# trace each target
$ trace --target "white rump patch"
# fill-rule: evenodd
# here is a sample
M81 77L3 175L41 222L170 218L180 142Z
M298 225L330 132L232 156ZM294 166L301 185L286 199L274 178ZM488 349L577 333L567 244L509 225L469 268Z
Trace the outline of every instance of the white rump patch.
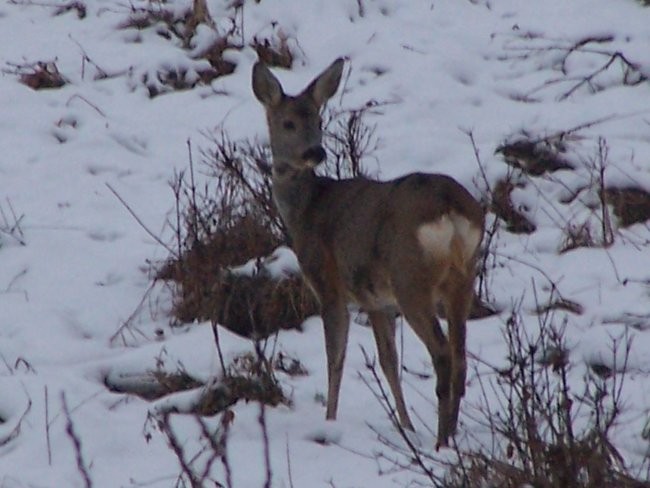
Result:
M464 246L463 253L464 258L467 260L471 258L480 244L481 236L480 229L476 227L468 220L460 215L452 214L451 218L457 234L460 238Z
M446 215L440 218L439 220L421 225L417 231L417 238L424 251L435 256L444 256L449 254L451 243L455 230L454 222Z
M462 245L461 254L463 261L467 261L472 257L480 243L481 235L480 229L476 228L469 220L462 216L453 213L450 215L443 215L439 220L423 224L417 229L417 238L424 251L429 255L441 257L451 254L451 245Z

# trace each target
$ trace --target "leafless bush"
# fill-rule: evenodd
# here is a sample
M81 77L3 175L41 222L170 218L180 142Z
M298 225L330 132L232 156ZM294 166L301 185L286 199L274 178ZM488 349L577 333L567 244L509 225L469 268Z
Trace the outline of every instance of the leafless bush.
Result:
M528 31L523 31L514 35L507 45L503 60L534 63L535 69L546 68L557 73L555 77L551 78L519 97L526 101L531 101L542 92L552 87L559 87L558 101L566 100L582 92L595 93L613 86L633 86L647 81L648 77L640 65L628 57L625 53L610 46L616 39L611 35L592 35L577 39L565 39L547 38L540 34ZM574 63L570 62L577 57L591 62Z
M614 367L615 372L607 377L586 371L581 392L569 382L572 366L569 355L570 351L565 339L566 320L557 325L551 312L540 317L538 334L534 336L528 334L517 312L513 312L506 324L507 365L478 376L484 396L482 404L477 407L483 424L491 433L490 448L475 452L465 453L449 476L449 486L479 487L486 486L520 487L526 484L541 488L564 487L637 487L645 485L628 472L619 453L611 441L611 432L622 412L622 388L625 381L630 342L612 339L612 357L616 364L620 347L624 348L624 362ZM487 398L492 393L495 400Z
M235 318L229 299L244 298L238 294L236 279L228 270L251 259L266 256L284 242L282 225L272 204L268 164L261 158L265 151L259 146L233 144L225 136L217 142L214 152L204 154L206 170L214 178L215 186L196 187L194 169L191 160L189 174L179 173L171 184L176 202L176 252L158 273L157 278L178 282L173 313L180 322L210 319L223 320L225 312ZM245 303L241 316L249 314L249 303Z
M539 316L538 331L534 335L528 332L518 311L513 311L505 325L506 361L503 366L491 366L483 359L476 369L482 396L478 403L467 407L465 413L479 424L474 430L483 432L484 436L470 434L483 448L470 449L455 445L456 457L442 456L413 443L408 433L400 429L393 406L383 387L372 362L368 361L376 385L372 387L402 438L402 444L378 435L388 450L378 454L382 464L388 464L393 471L409 471L415 474L414 485L426 484L446 488L482 488L486 487L519 488L526 486L541 488L569 487L584 488L647 488L650 483L633 476L611 440L612 431L619 421L623 408L623 387L626 377L630 342L628 337L613 338L611 351L613 363L605 369L587 364L581 388L568 380L576 366L570 362L570 348L565 338L566 319L557 323L553 312L548 310Z
M173 427L173 414L169 412L164 413L154 419L157 429L166 437L168 445L175 455L180 467L180 472L174 486L179 487L204 488L209 483L214 486L232 487L232 475L228 457L227 443L231 425L236 417L231 410L226 410L221 416L216 426L196 414L194 418L198 429L196 448L191 450L186 439L182 439ZM211 473L213 466L217 462L221 463L224 469L225 477L224 484L214 479Z
M372 100L358 108L340 110L328 109L324 115L323 125L325 136L324 145L329 155L323 170L326 174L337 179L341 179L353 177L370 177L372 173L367 166L367 161L379 147L379 142L375 135L375 126L366 122L367 115L371 114L382 104Z

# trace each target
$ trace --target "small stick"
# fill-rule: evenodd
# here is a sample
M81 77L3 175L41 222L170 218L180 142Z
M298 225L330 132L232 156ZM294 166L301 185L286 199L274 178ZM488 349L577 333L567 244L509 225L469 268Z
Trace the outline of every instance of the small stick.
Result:
M52 467L52 457L51 444L50 433L49 410L49 405L48 388L45 384L44 390L45 412L45 419L46 439L48 459L48 465Z
M173 255L175 255L175 251L169 246L161 240L159 236L152 232L137 215L129 205L117 192L109 183L105 183L106 186L113 194L122 204L126 209L134 218L143 229L157 242L161 245Z

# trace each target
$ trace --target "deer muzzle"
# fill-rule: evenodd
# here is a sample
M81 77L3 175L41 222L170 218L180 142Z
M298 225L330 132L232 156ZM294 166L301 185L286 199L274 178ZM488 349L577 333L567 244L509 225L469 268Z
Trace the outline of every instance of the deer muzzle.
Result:
M306 163L310 163L314 165L318 165L326 159L326 152L323 147L319 145L320 146L314 146L306 150L302 155L302 160Z

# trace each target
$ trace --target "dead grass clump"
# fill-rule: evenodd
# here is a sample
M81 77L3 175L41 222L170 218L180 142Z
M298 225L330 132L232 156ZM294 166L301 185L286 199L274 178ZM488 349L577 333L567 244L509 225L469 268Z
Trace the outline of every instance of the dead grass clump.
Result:
M300 329L302 323L308 316L319 314L319 306L313 294L300 276L295 275L278 279L262 273L251 276L230 274L226 277L218 294L219 306L218 320L232 331L247 337L265 337L281 329Z
M189 8L175 13L171 9L167 9L161 4L152 2L145 7L132 7L131 11L127 19L122 22L118 25L118 29L129 29L144 30L155 26L157 34L168 39L173 35L177 37L181 37L180 30L189 17L190 13Z
M293 357L281 351L276 354L273 366L275 371L280 371L292 377L299 376L306 376L309 374L307 370L298 358Z
M193 169L188 178L180 174L172 185L177 203L178 253L157 272L157 278L177 282L172 313L181 324L197 320L215 321L244 336L265 337L282 328L299 328L306 317L317 313L318 304L300 276L272 276L264 270L263 259L286 242L284 227L280 220L272 200L268 148L245 141L232 142L223 134L214 140L215 150L204 152L204 166L215 181L216 189L206 189L199 192L194 185ZM259 259L256 269L238 273L236 268L254 259Z
M87 10L86 5L82 2L77 0L73 0L57 7L54 14L56 16L62 15L67 13L71 11L76 11L78 19L84 19L87 14Z
M532 176L539 176L546 173L551 173L560 170L573 168L561 155L565 150L564 146L561 142L548 139L542 139L534 140L527 137L513 142L505 143L498 147L496 152L502 154L506 163Z
M211 17L205 0L193 0L192 5L184 9L178 9L167 3L152 2L144 7L133 8L129 16L118 28L125 29L145 30L151 29L165 39L176 41L185 51L192 51L190 58L194 60L206 60L210 65L189 70L183 66L173 67L162 67L155 73L143 74L142 81L148 89L151 98L170 91L191 89L200 84L209 84L217 78L233 73L236 67L234 62L225 58L224 53L230 49L240 50L244 47L240 39L236 39L241 30L234 18L230 19L231 27L221 34ZM210 45L198 51L194 50L195 41L200 24L207 26L218 35Z
M240 45L233 43L230 35L219 37L209 46L195 55L194 59L203 59L207 60L212 68L211 70L206 70L202 77L202 82L207 84L219 77L228 75L233 73L236 67L235 63L229 60L224 57L225 52L229 49L241 49Z
M605 190L607 203L611 204L614 213L617 217L622 227L627 227L637 223L642 223L650 220L650 193L644 189L638 188L611 188Z
M536 226L521 212L515 207L512 201L511 196L512 191L517 187L510 179L503 179L496 184L492 192L491 199L490 210L506 223L506 228L509 232L521 234L528 234L532 233L536 230Z
M55 61L50 61L46 62L40 61L33 63L28 63L20 64L8 63L9 68L2 71L17 75L21 83L35 90L60 88L67 84L67 81L59 71Z
M561 254L568 252L575 249L588 247L586 248L598 247L597 241L593 236L589 222L586 222L580 225L568 224L564 231L565 236L563 241L560 245L558 251Z
M246 353L236 357L228 367L223 379L215 388L211 388L206 391L192 413L203 415L213 415L225 410L239 401L252 402L258 402L264 405L275 406L282 404L290 404L278 382L271 363L258 350L257 354L251 353Z
M270 254L281 242L277 236L270 232L258 216L250 213L233 218L229 226L222 222L207 236L187 242L179 258L173 258L161 268L156 277L158 279L175 281L178 285L174 298L172 314L180 323L187 323L196 320L216 320L238 332L252 329L250 325L239 325L232 322L238 315L233 310L233 306L224 294L229 292L242 293L246 288L229 274L228 267L242 264L253 258ZM234 300L247 300L255 303L250 293L242 297L233 297ZM227 322L221 320L230 317ZM250 324L250 320L245 321Z

